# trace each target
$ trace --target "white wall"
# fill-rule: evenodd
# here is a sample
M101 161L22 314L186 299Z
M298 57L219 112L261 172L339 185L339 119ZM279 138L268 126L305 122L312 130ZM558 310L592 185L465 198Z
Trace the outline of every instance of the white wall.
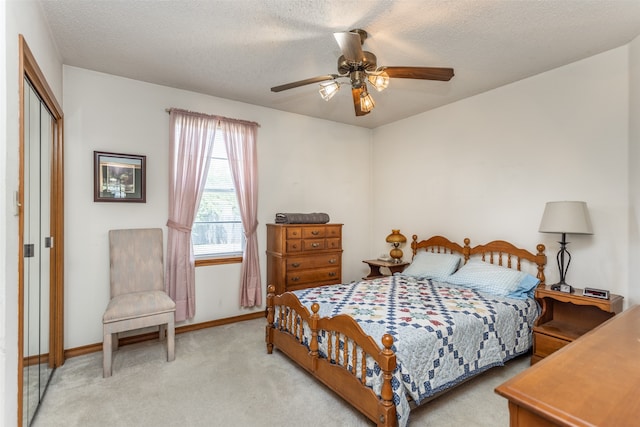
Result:
M0 283L0 401L2 405L0 412L0 424L8 426L17 425L17 330L18 302L17 290L18 276L17 268L18 226L18 218L14 214L14 192L18 190L19 136L18 112L19 108L18 88L19 76L18 34L23 34L25 39L58 101L61 102L62 90L62 65L56 49L50 38L38 4L32 1L0 1L0 23L4 31L0 33L0 62L2 81L0 85L0 129L4 129L1 135L0 170L2 174L0 181L0 269L1 276Z
M161 227L165 230L168 208L168 115L164 108L173 107L259 122L261 126L258 133L259 202L259 242L264 290L266 275L266 223L273 222L276 212L327 212L333 222L344 223L344 278L349 281L361 277L366 269L360 259L367 251L370 232L370 186L371 130L344 125L109 75L73 67L64 66L65 145L66 149L65 181L66 237L65 349L102 342L101 317L109 298L107 231L112 228L143 227ZM93 203L93 150L147 155L147 200L145 204L123 203ZM196 268L196 315L192 322L203 322L263 310L265 306L250 310L239 308L239 286L240 264Z
M16 276L7 273L7 260L11 259L8 255L11 251L8 246L8 239L3 238L4 244L0 244L0 303L0 399L3 415L0 420L4 424L15 419L7 415L10 410L10 406L5 397L8 392L15 394L15 386L8 384L7 378L16 373L17 366L12 370L11 365L15 365L17 355L9 355L14 350L15 346L7 346L7 340L15 338L17 331L12 332L6 327L10 324L8 315L13 315L13 320L17 314L17 307L15 303L9 310L6 301L16 292L7 286ZM7 181L7 152L8 146L7 141L10 133L7 127L7 114L0 114L0 129L6 129L0 136L1 146L6 148L0 151L0 170L6 171L0 178L3 183ZM0 183L0 236L6 236L8 228L11 224L8 219L9 213L7 208L8 200L8 193L5 185ZM0 32L0 74L6 76L7 72L7 38L11 38L7 32ZM0 5L0 21L6 26L6 5ZM7 111L7 96L0 96L0 111ZM0 94L5 94L7 90L7 83L6 79L0 79Z
M393 194L394 203L373 197L374 241L383 242L385 233L392 228L399 228L408 236L414 233L421 237L440 233L459 241L468 236L474 246L497 238L507 240L533 251L539 241L547 246L548 266L546 270L548 283L555 283L559 276L555 260L560 236L538 233L538 229L545 202L557 200L585 200L588 204L594 228L593 236L568 235L569 250L573 257L566 281L578 287L590 286L607 289L625 296L629 296L628 223L628 47L625 46L378 129L374 130L373 186L382 194ZM389 168L391 160L402 166Z
M629 44L630 57L629 78L630 87L629 94L629 127L630 131L629 140L629 171L630 176L629 195L629 264L630 268L628 294L629 300L635 303L640 303L640 287L638 283L640 278L640 160L640 36Z

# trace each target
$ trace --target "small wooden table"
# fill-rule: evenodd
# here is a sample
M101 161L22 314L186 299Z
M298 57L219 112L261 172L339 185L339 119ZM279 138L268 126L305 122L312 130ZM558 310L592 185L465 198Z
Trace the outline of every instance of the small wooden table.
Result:
M495 392L509 400L510 427L577 426L628 426L637 425L640 418L640 403L637 398L637 393L640 388L640 306L636 305L607 321L561 349L497 387Z
M364 263L368 264L370 268L370 273L363 279L369 279L381 277L386 276L380 270L380 268L388 268L391 275L397 272L401 272L411 263L407 262L403 262L397 263L387 261L377 260L363 260L363 264Z
M536 320L533 330L533 352L531 360L531 364L538 362L547 356L560 349L622 311L623 305L623 296L611 294L609 299L601 299L582 295L583 289L575 289L573 293L567 293L551 290L550 286L536 288L535 296L542 306L542 313Z

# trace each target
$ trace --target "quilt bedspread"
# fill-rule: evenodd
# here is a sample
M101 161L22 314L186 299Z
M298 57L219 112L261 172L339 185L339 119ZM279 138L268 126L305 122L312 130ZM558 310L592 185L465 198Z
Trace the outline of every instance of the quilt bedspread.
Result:
M320 317L347 314L354 318L365 332L378 343L386 332L394 337L394 350L397 357L397 367L392 384L399 426L407 425L409 412L408 395L418 404L433 395L527 351L531 346L531 334L534 321L538 314L538 306L533 299L521 300L496 296L452 285L398 275L378 279L306 289L293 292L308 309L315 302L320 304ZM367 384L379 395L382 381L379 370L372 366L367 371ZM322 337L319 338L322 352Z

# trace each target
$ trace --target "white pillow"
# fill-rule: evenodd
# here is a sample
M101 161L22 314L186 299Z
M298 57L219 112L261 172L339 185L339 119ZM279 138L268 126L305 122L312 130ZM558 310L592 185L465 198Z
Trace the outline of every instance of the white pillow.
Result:
M454 254L434 253L425 251L421 251L416 254L411 263L401 274L415 277L433 279L439 281L443 281L453 273L457 269L460 262L460 257Z
M456 272L447 278L446 282L467 287L478 291L491 293L500 296L506 296L516 298L526 298L533 289L539 283L538 279L522 271L515 270L481 261L473 260L467 263Z

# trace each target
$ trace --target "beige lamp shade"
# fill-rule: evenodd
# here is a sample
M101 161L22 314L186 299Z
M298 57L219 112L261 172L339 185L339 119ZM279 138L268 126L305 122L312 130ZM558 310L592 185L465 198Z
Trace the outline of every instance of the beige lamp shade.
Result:
M592 226L586 202L580 201L558 201L554 202L547 202L539 228L539 232L548 233L587 234L593 234Z
M580 201L559 201L557 202L547 202L540 225L539 231L545 233L556 233L561 234L560 249L556 257L558 265L560 278L559 282L551 286L551 290L559 290L565 292L573 292L573 288L566 282L566 276L571 260L571 256L566 247L568 243L566 240L566 234L593 234L592 226L587 208L586 202Z

